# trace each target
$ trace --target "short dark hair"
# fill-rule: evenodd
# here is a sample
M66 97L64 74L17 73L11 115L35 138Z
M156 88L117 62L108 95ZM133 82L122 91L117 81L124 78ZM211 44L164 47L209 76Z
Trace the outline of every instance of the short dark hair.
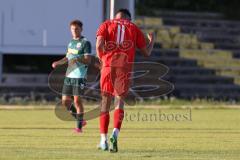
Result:
M83 25L81 21L79 20L74 20L70 22L70 26L75 25L79 26L81 29Z
M123 9L119 9L116 13L116 14L121 13L122 13L126 16L128 16L131 20L131 14L128 9L127 9L121 8Z

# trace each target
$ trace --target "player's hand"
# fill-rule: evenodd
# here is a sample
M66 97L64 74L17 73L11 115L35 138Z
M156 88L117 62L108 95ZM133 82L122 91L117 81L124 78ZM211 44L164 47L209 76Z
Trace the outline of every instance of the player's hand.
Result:
M147 36L149 40L149 44L154 43L155 39L155 37L154 33L150 33L148 34L147 35Z
M52 68L56 68L58 66L58 62L53 62L52 64Z

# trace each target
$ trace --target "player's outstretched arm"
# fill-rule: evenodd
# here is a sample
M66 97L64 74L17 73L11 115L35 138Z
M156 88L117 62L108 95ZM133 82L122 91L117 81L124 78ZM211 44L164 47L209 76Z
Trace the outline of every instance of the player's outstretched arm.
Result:
M141 54L146 57L149 57L150 56L154 46L155 38L154 34L152 33L148 34L147 33L147 37L149 41L149 42L148 46L140 49Z
M60 65L62 65L68 62L68 61L67 57L65 57L61 59L52 63L52 67L55 68Z

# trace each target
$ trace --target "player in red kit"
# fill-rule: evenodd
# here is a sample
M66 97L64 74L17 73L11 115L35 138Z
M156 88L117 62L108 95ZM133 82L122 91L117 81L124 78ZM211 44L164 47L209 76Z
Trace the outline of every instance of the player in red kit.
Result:
M101 24L97 32L97 38L96 47L97 55L101 62L101 74L100 85L102 97L101 105L100 122L100 128L101 140L99 146L100 149L105 150L110 150L110 152L118 152L118 147L117 142L118 136L124 116L124 99L128 93L132 68L135 56L136 48L140 50L141 54L147 57L150 56L154 43L154 37L152 34L148 34L149 43L147 46L144 35L141 31L135 24L131 22L131 16L130 12L126 9L121 9L117 11L114 20L108 20ZM115 105L113 127L113 131L110 137L110 145L108 148L108 142L107 137L109 122L110 117L109 114L111 103L113 96L115 99Z

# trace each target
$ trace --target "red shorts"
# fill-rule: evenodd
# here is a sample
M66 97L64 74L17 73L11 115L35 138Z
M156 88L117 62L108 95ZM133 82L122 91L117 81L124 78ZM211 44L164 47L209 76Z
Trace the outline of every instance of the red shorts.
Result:
M128 92L130 84L130 72L131 70L127 67L103 67L101 70L101 74L100 85L102 94L109 94L113 96L126 96Z

